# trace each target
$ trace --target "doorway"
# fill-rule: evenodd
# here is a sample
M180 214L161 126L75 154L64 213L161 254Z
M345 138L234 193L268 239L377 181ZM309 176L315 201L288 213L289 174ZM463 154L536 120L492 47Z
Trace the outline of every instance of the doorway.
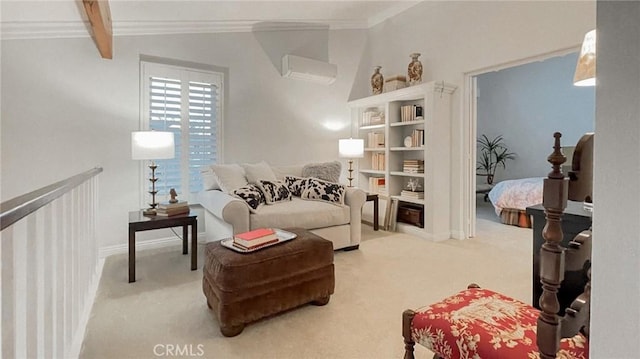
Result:
M465 180L466 190L465 213L467 239L476 235L477 207L478 201L483 201L484 196L476 193L476 184L481 184L484 179L476 176L477 140L478 136L485 134L490 138L501 135L510 152L516 152L516 159L506 163L505 169L499 168L494 184L502 180L545 176L548 171L547 156L551 151L552 133L556 131L563 133L563 143L567 145L576 142L584 132L593 130L595 112L593 103L586 117L577 110L581 105L568 94L577 91L589 91L595 102L595 92L593 88L575 88L572 83L573 73L579 48L573 47L567 49L476 71L465 74L464 126L466 135L465 152L468 157ZM590 116L590 129L574 123Z

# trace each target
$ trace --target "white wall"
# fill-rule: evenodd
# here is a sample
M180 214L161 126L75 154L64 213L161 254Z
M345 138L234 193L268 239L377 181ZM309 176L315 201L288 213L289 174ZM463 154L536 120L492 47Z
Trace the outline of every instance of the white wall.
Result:
M478 92L477 107L477 136L485 134L491 139L501 134L509 151L516 153L516 159L507 161L505 170L500 166L496 172L496 181L531 177L544 177L550 170L550 165L545 158L552 152L553 139L549 136L555 132L562 132L562 144L566 146L575 146L584 133L594 131L595 117L595 87L574 87L573 78L579 53L573 53L563 56L559 56L497 71L483 74L477 77ZM566 163L570 164L572 158L568 158Z
M598 1L597 36L596 136L594 147L594 186L592 294L591 329L591 358L637 358L640 351L640 343L637 338L640 331L640 189L638 183L640 172L640 82L640 2L620 2Z
M371 29L366 53L357 75L357 80L351 92L351 100L370 94L369 83L373 65L380 65L385 76L406 74L410 53L419 51L424 69L423 81L444 80L460 86L453 96L452 142L451 151L453 163L451 177L452 224L454 233L467 232L465 220L469 215L462 210L470 194L465 183L467 163L473 164L476 160L468 157L468 124L463 121L464 73L476 73L482 69L564 49L579 46L586 32L595 27L595 2L543 2L457 1L453 2L427 1Z
M1 115L2 119L2 197L3 201L96 166L102 166L105 170L100 176L99 220L97 232L100 246L125 245L127 238L127 212L141 207L141 163L130 158L130 132L139 129L139 58L141 54L219 66L229 69L224 155L226 162L251 162L265 160L274 164L299 163L337 159L337 139L350 136L350 115L346 103L362 53L366 34L365 30L345 30L328 33L328 60L338 65L338 80L329 86L281 78L280 69L275 67L252 33L237 33L163 36L114 37L114 60L102 60L91 38L28 40L5 40L1 41L2 91ZM316 34L309 34L309 41L318 41Z

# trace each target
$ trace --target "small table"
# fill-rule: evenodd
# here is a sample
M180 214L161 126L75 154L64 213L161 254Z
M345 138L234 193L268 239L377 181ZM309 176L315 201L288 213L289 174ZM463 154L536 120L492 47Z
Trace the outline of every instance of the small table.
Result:
M185 214L170 216L145 216L142 211L133 211L129 213L129 282L135 282L135 234L139 231L168 228L182 226L183 228L183 254L188 254L188 226L191 225L192 248L191 259L191 270L197 270L197 214L193 212Z
M367 192L366 201L373 201L373 227L374 231L378 231L379 227L379 199L378 194L368 193Z

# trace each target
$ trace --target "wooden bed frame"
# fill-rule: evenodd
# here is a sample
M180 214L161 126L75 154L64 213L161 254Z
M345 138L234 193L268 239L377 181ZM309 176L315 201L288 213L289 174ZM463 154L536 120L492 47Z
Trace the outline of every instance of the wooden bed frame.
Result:
M530 216L526 214L526 210L522 210L513 208L503 208L500 214L500 218L502 223L504 224L517 226L525 228L532 228L532 221Z

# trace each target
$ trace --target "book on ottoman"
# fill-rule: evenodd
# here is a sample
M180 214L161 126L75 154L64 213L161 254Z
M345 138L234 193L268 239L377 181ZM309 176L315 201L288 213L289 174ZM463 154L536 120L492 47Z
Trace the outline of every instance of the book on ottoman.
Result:
M234 245L238 246L245 249L251 249L268 244L273 243L278 241L278 238L274 230L270 228L260 228L254 230L234 235Z

